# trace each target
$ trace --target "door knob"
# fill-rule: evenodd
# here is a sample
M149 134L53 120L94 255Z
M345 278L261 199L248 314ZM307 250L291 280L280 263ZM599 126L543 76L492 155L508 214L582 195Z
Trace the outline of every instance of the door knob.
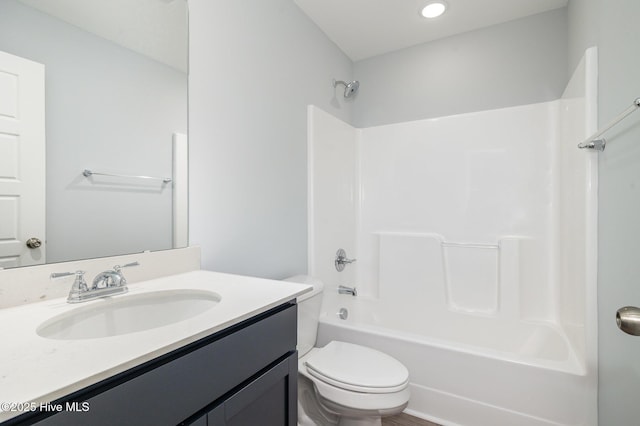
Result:
M624 332L631 335L638 336L640 335L640 308L629 306L618 309L616 316L616 322L618 327Z
M34 249L38 248L42 245L42 241L40 239L36 238L29 238L26 242L26 246L30 249Z

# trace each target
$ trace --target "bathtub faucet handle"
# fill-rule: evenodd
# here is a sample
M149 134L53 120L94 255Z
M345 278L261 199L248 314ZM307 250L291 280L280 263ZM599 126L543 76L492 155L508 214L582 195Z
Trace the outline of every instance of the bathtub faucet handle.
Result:
M348 287L343 285L339 285L338 288L338 293L341 294L349 294L353 296L357 296L357 291L355 287Z
M348 259L345 250L341 248L336 253L335 261L334 263L337 271L341 272L345 267L345 265L350 264L356 261L356 259Z

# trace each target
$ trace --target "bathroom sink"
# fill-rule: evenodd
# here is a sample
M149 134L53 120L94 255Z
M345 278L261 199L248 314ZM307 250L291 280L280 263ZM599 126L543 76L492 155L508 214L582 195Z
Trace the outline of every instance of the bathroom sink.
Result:
M213 308L221 301L221 296L213 292L201 290L167 290L110 298L105 298L54 317L42 323L36 330L38 335L45 338L64 340L76 340L109 337L152 329L172 324L192 318Z

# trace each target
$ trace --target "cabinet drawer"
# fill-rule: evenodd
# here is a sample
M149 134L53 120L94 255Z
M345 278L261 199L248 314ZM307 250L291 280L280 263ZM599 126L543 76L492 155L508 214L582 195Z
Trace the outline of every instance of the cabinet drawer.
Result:
M176 424L208 405L270 364L295 350L296 342L296 304L291 304L272 314L235 331L230 334L222 332L204 339L208 344L192 349L180 349L174 352L175 359L168 362L158 361L159 366L141 374L131 373L133 378L96 395L84 400L81 392L73 397L74 401L89 400L90 410L84 413L63 412L42 420L38 425L123 425L163 425Z

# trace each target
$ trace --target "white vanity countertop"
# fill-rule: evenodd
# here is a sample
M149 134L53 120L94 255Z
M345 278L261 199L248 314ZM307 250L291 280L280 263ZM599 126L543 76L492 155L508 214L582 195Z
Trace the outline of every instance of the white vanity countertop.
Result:
M128 285L129 293L110 298L163 290L188 289L213 291L221 295L221 301L213 308L187 320L148 330L104 338L73 340L59 340L40 337L36 332L39 325L50 318L77 308L105 303L104 299L74 304L66 303L66 297L12 308L0 309L0 339L2 346L0 353L0 403L22 403L33 402L37 404L49 402L165 354L268 310L311 290L311 286L288 282L277 281L198 270ZM19 411L6 411L5 406L0 406L0 422L23 413Z

